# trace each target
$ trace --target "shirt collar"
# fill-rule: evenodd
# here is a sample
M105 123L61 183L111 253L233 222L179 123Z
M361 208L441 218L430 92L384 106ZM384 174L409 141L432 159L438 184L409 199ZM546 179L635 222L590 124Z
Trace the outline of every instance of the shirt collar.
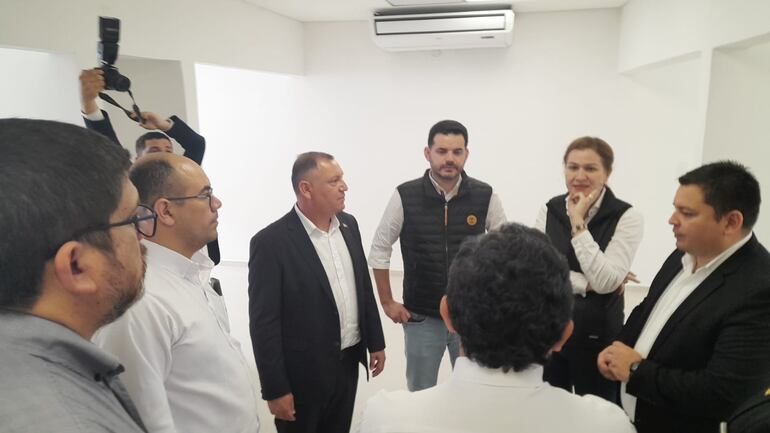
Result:
M308 236L312 236L314 233L321 234L327 234L320 229L308 218L307 218L299 208L296 203L294 206L295 211L299 217L302 224ZM331 218L331 223L328 234L333 234L338 228L339 230L340 223L336 215Z
M197 284L202 281L207 281L214 264L211 259L200 251L197 252L189 259L175 251L146 239L141 242L147 247L147 263L155 266L159 266L169 270L171 272Z
M537 388L543 386L544 383L542 379L543 369L542 365L534 364L522 371L518 372L511 370L507 372L503 372L501 368L495 369L483 367L474 361L463 356L456 359L452 375L452 380L463 381L495 386L508 387Z
M727 260L733 254L750 240L754 232L750 232L748 235L725 250L704 266L700 267L697 271L691 273L696 259L692 254L686 253L683 255L681 260L684 272L688 274L692 274L703 271L710 273Z
M46 360L66 367L90 379L97 380L104 378L108 379L121 373L124 369L117 359L66 327L55 322L29 314L0 309L0 340L5 350L8 343L23 348L31 354Z
M463 175L461 173L457 182L451 191L444 191L433 177L431 172L429 171L428 175L431 182L438 193L448 199L455 196L458 192L461 184L463 180Z

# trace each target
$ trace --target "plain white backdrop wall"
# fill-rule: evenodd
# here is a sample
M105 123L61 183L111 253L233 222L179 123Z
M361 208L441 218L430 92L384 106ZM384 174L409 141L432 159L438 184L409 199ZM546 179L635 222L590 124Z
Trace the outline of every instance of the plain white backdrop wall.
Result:
M767 33L770 29L770 2L762 0L630 0L621 9L620 55L619 62L619 70L628 70L678 57L751 38Z
M678 174L700 162L701 148L694 126L697 91L697 60L670 65L661 75L652 72L621 76L616 72L619 13L618 9L558 13L518 14L513 45L510 49L454 50L439 52L386 53L369 41L365 22L317 23L305 25L306 77L282 78L247 71L216 71L216 90L208 88L202 66L198 76L202 131L210 143L227 143L238 148L219 157L211 144L205 167L225 200L220 227L224 259L247 261L249 236L288 210L294 198L289 183L290 165L298 152L318 149L334 154L345 171L348 184L347 209L358 217L367 250L388 198L399 183L420 176L427 166L422 154L430 125L446 117L460 120L470 129L468 173L492 184L500 194L510 220L532 225L540 206L550 197L564 192L561 156L569 141L583 135L599 135L608 141L616 151L616 165L610 183L619 196L635 204L645 215L648 230L633 269L648 283L664 257L674 248L667 221ZM238 102L227 95L247 92L255 97ZM395 250L393 268L401 269L400 254ZM218 108L230 100L226 114Z
M3 0L0 4L0 45L73 54L80 69L97 66L96 47L98 39L98 15L118 17L121 21L120 55L167 60L181 61L189 124L197 127L197 106L195 97L194 62L204 62L244 68L292 73L301 73L303 69L302 23L239 0L165 0L161 2L149 0L120 1L104 0Z
M742 46L727 47L714 52L708 119L704 145L704 163L721 159L736 159L749 166L761 185L764 201L760 210L760 217L754 231L760 240L767 246L770 241L770 122L770 38L764 38Z
M295 157L306 148L300 139L300 130L306 127L301 112L304 83L300 76L267 73L205 65L196 65L196 72L200 105L200 132L207 138L207 150L203 165L212 183L215 193L224 203L219 212L219 238L222 260L244 262L248 260L250 238L260 229L290 210L294 202L290 179L291 167ZM245 95L240 98L233 95Z
M0 118L13 117L23 117L55 120L82 125L78 107L78 98L77 69L74 57L70 55L0 47L0 98Z

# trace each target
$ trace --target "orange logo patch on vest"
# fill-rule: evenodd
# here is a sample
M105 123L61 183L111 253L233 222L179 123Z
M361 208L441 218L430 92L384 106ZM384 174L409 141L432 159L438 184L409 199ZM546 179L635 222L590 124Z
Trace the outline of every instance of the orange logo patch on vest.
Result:
M477 224L478 220L478 218L474 215L472 214L467 216L466 221L469 226L474 226Z

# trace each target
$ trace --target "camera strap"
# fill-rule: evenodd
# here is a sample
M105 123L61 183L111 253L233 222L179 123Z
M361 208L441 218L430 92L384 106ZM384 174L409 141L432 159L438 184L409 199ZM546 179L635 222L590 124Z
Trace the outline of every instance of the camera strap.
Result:
M103 92L100 92L98 95L101 99L110 104L120 109L132 120L138 123L142 122L141 112L135 100L131 90L127 90L127 92L131 98L133 111L129 111L123 107L118 103L110 96Z

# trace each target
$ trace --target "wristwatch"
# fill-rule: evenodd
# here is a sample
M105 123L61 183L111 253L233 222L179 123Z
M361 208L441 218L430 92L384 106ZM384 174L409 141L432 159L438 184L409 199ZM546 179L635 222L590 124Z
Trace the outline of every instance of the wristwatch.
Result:
M640 364L640 362L634 362L630 364L629 371L629 381L638 368Z
M585 222L581 222L572 226L572 230L571 233L573 237L582 231L585 230L586 226Z

